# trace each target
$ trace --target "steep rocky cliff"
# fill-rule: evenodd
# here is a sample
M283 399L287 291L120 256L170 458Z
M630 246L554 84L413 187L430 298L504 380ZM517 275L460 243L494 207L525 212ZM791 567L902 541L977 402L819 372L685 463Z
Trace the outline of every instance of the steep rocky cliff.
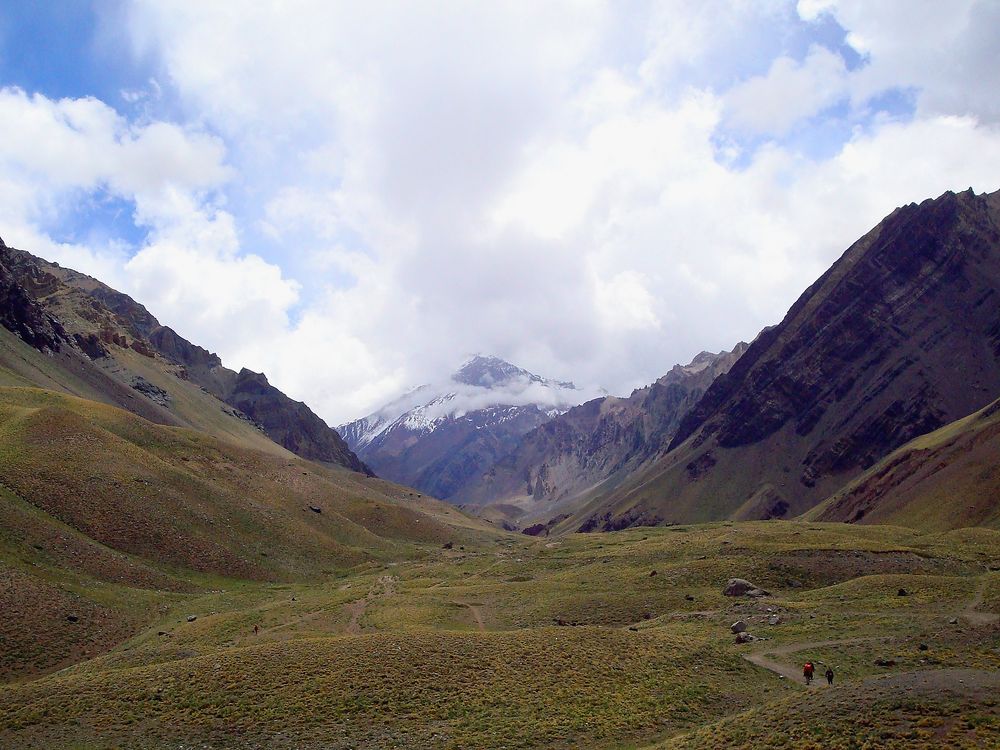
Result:
M270 384L264 374L243 368L231 381L230 387L223 394L224 400L262 425L266 433L276 442L294 453L308 459L339 464L363 473L373 474L348 447L341 437L303 403L294 401Z
M855 244L799 298L779 325L762 333L728 374L718 379L683 420L666 456L630 481L594 502L581 520L590 528L704 519L788 517L807 510L905 442L983 407L1000 394L1000 193L976 196L971 190L899 208Z
M43 309L19 282L14 270L12 260L14 253L0 240L0 324L12 332L32 347L41 350L58 351L62 342L66 341L66 334L60 323Z

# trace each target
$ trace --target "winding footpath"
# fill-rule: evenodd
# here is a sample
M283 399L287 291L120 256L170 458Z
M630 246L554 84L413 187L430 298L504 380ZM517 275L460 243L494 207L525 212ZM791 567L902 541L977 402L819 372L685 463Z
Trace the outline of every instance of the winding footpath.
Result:
M773 673L797 683L804 684L804 680L800 666L791 664L781 658L791 654L812 649L830 646L889 640L890 636L872 637L793 643L775 647L770 647L751 653L743 654L742 658ZM1000 614L981 611L977 608L982 605L989 579L984 577L972 598L958 616L973 625L990 625L1000 620ZM817 674L810 687L829 687L822 677L821 670L817 669Z
M777 658L802 651L829 646L869 642L889 639L886 637L859 638L793 643L756 652L742 655L744 659L792 681L804 683L801 667L791 665ZM817 668L815 678L809 687L828 687L826 680L822 676L822 670ZM814 660L818 667L822 663Z

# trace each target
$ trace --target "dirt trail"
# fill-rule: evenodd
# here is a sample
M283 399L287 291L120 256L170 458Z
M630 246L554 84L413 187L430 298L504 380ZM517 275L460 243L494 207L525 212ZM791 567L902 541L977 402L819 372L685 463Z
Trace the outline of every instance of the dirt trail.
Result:
M367 599L360 599L346 604L345 609L350 616L350 619L346 627L346 632L350 634L357 634L361 632L360 624L360 620L367 608Z
M485 624L481 609L482 605L456 601L454 604L465 607L470 611L475 621L480 632L485 632L486 630Z
M965 608L960 614L961 617L974 625L988 625L1000 620L1000 614L982 611L978 611L978 607L983 603L986 588L989 582L989 578L984 578L973 597Z
M742 655L746 660L795 682L804 683L801 665L792 665L777 658L802 651L829 646L868 642L888 639L884 637L868 637L864 638L843 639L812 642L799 642L776 647L770 647L760 651ZM810 687L828 687L826 680L822 675L821 662L813 660L817 667L815 677Z
M329 616L330 612L324 608L301 616L287 622L261 629L258 634L270 634L290 628L300 626L325 616Z
M360 634L362 630L360 622L367 610L368 605L375 600L389 597L395 594L395 587L397 580L393 575L381 575L373 584L366 596L343 606L350 618L346 626L346 632L353 635Z

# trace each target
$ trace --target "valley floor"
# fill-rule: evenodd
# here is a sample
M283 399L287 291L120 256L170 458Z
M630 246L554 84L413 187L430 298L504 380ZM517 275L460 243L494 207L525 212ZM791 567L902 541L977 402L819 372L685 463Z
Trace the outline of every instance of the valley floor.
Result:
M310 584L266 584L190 578L188 590L131 593L135 624L120 644L100 656L66 649L70 667L38 677L27 652L3 654L8 684L0 686L0 746L12 748L624 748L915 748L1000 747L1000 533L981 529L926 535L902 528L789 522L762 522L645 529L537 540L511 535L491 544L426 548L418 559L363 566ZM769 598L724 598L722 589L733 576L747 579L771 592ZM836 671L835 685L803 685L800 666L807 659ZM729 626L742 619L755 640L737 645ZM15 586L19 568L4 563L4 586ZM120 606L126 594L108 589L108 607Z

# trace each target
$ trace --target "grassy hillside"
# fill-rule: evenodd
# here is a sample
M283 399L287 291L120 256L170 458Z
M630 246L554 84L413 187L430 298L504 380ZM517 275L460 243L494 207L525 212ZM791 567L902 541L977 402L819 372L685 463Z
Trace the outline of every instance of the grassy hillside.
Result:
M268 383L264 374L226 369L218 356L190 342L163 325L141 304L95 279L0 243L0 385L33 386L60 391L123 408L151 421L165 425L189 427L250 448L283 454L281 447L306 458L370 474L336 432L304 404L295 401Z
M413 497L407 489L345 470L318 465L287 454L250 450L190 430L154 424L131 413L104 404L34 388L0 387L0 606L6 614L0 621L0 679L26 677L88 658L123 641L177 595L218 587L231 580L287 581L316 579L381 561L410 559L446 542L463 543L495 537L492 528L434 500Z
M34 387L72 395L124 409L159 424L189 427L250 448L288 457L292 455L271 440L252 424L235 416L227 405L197 386L177 376L176 370L162 360L146 357L130 349L115 347L110 356L95 364L80 353L68 348L47 355L28 345L0 326L0 386ZM163 408L125 382L136 374L170 395L170 408Z
M808 513L806 517L817 520L899 524L927 530L942 530L972 526L1000 527L1000 399L977 412L912 441L893 452L848 486Z
M443 519L461 517L455 510L428 500L420 506L399 502L408 496L404 489L350 472L320 466L291 456L284 457L241 448L189 430L160 426L113 407L37 389L0 388L0 483L16 497L108 547L160 563L208 573L258 579L301 578L387 554L401 554L412 543L438 544L454 538L454 528Z
M157 604L150 619L128 641L103 655L30 682L0 688L0 744L5 747L162 748L203 744L214 748L273 747L587 748L769 746L767 737L787 731L813 742L841 738L920 737L923 730L983 747L1000 742L992 678L955 670L1000 670L1000 637L995 610L1000 594L999 533L982 529L927 535L903 528L779 522L653 528L537 541L511 535L483 545L438 546L419 558L370 563L307 583L220 582L188 592L151 593ZM806 658L835 665L837 686L806 688L794 677ZM723 597L721 588L733 575L748 578L774 594L764 599ZM759 641L737 646L728 626L742 618ZM860 721L825 721L822 733L809 734L814 723L850 706ZM922 726L914 706L930 707Z

